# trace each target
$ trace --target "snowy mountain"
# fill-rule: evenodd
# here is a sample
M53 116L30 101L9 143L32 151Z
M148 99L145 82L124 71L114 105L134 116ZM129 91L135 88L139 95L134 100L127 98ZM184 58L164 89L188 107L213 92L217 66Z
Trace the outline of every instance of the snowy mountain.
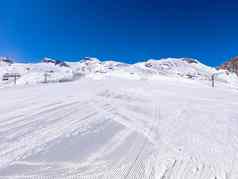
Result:
M46 57L41 61L44 63L48 63L56 65L63 67L68 67L70 66L66 63L60 60L55 60L51 58Z
M55 60L51 58L44 58L41 63L27 64L8 62L6 58L2 58L0 65L0 78L3 79L5 74L11 74L16 73L22 76L17 80L17 84L24 84L41 83L45 82L47 76L47 82L52 82L73 81L83 77L97 79L101 79L113 77L132 79L155 79L162 75L163 76L196 80L203 81L210 81L212 75L216 74L215 80L221 82L231 85L238 84L238 79L236 75L225 70L220 70L204 65L195 59L185 58L170 58L157 60L153 59L146 61L133 64L128 64L109 60L107 61L101 61L96 58L85 57L85 58L76 62L66 62L59 60ZM0 81L0 86L7 85L11 85L13 80L8 80Z
M236 73L238 76L238 57L235 57L231 59L226 62L219 67L219 69L223 69L228 71L232 73Z
M7 57L0 57L0 66L6 65L10 65L13 64L13 60Z

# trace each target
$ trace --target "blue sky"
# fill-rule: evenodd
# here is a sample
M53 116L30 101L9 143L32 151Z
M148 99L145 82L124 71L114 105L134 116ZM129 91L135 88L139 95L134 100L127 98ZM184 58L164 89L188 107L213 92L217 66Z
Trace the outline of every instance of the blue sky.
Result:
M232 57L238 55L238 2L234 1L188 0L119 0L117 1L111 0L15 0L1 1L0 12L0 56L9 56L20 60L25 59L29 62L39 60L45 56L61 59L79 59L85 56L93 56L103 59L113 59L131 63L145 59L153 58L174 57L189 57L198 58L204 63L214 66L218 65Z

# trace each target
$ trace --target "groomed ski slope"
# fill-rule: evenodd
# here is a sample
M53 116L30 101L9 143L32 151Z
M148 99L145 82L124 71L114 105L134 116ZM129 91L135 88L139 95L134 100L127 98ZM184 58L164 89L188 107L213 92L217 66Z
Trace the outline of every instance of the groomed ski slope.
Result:
M129 178L140 179L238 179L238 91L218 84L213 90L208 83L203 83L196 81L162 76L154 80L132 80L113 77L105 79L97 80L86 78L77 81L65 83L45 84L0 88L0 179L26 178L43 179L79 178L86 179L125 179Z

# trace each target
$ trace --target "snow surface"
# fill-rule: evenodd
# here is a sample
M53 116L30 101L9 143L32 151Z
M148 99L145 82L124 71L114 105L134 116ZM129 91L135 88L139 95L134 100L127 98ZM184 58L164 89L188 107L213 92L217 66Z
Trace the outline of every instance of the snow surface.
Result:
M138 179L238 179L238 173L238 95L237 86L233 84L236 80L236 76L217 81L215 88L211 88L211 82L206 77L218 71L199 63L189 64L182 59L166 59L161 61L150 60L148 66L143 65L147 62L130 65L117 62L102 62L95 60L69 63L72 68L60 67L49 64L15 64L14 66L0 67L9 70L15 66L24 75L21 84L14 86L3 84L0 90L0 178L7 179L22 178L63 178L76 178L89 179L114 178L119 179L133 178ZM70 78L70 75L80 74L84 77L65 83L59 83L35 84L43 79L35 80L47 69L56 71L55 79ZM25 66L31 66L32 71L24 72ZM225 71L218 74L227 77ZM35 73L35 75L26 75L29 73ZM188 80L186 74L191 75Z

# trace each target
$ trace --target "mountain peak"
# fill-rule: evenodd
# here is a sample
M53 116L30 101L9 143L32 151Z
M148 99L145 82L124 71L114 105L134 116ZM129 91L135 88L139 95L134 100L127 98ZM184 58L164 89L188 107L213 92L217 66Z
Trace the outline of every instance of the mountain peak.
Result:
M44 63L50 63L56 65L58 65L62 67L69 67L69 65L63 61L59 60L56 60L48 57L44 57L42 61Z
M14 61L8 57L0 57L0 64L6 64L10 65L14 63Z
M238 75L238 56L234 57L223 64L218 68L220 69L226 70L233 73L234 73Z

